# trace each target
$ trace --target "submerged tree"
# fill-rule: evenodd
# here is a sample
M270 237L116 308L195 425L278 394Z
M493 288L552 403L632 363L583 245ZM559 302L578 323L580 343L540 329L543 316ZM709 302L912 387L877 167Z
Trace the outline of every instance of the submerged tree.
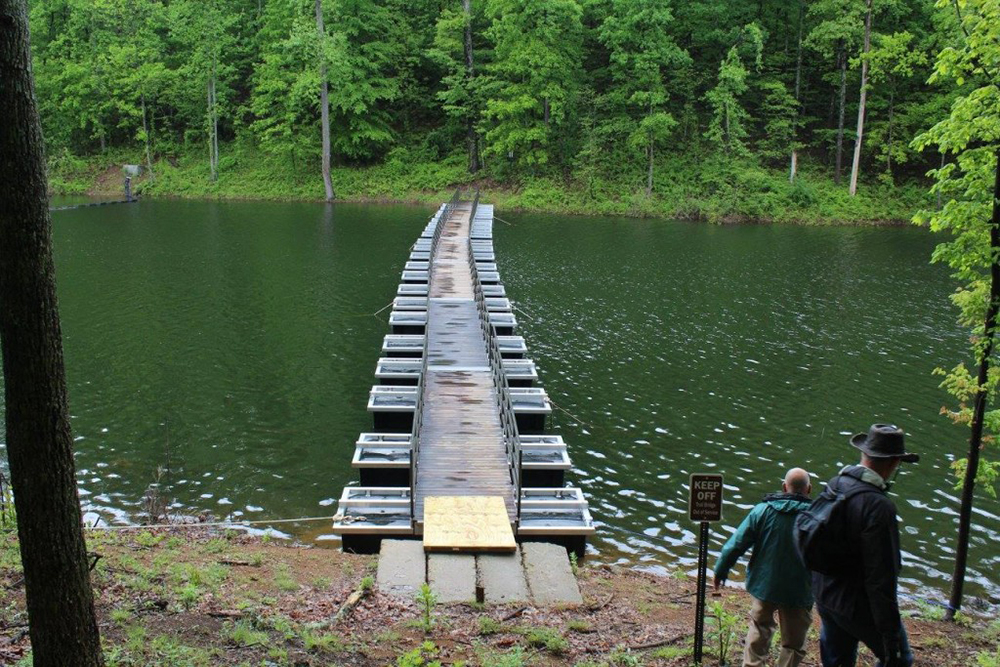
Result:
M26 4L23 0L0 0L0 106L4 111L4 121L0 125L0 345L2 349L5 396L6 441L16 510L34 665L38 667L99 666L103 661L89 573L75 475L60 327L56 295L42 133L34 97Z
M913 141L918 150L933 145L943 154L954 154L954 161L932 172L937 181L933 188L946 201L938 212L920 214L916 220L952 237L937 246L932 260L949 264L961 285L952 298L960 311L960 322L973 330L973 353L979 370L975 375L963 363L946 372L942 385L960 404L948 414L957 423L971 427L967 457L953 463L961 482L961 503L955 565L948 615L950 619L961 608L968 555L975 484L983 484L991 494L1000 471L1000 465L980 458L983 445L1000 434L1000 409L995 407L1000 375L992 365L1000 297L1000 86L1000 0L964 0L954 4L963 34L962 44L941 50L931 81L952 79L959 88L969 82L972 88L955 100L949 116ZM952 0L938 0L938 7L950 7Z

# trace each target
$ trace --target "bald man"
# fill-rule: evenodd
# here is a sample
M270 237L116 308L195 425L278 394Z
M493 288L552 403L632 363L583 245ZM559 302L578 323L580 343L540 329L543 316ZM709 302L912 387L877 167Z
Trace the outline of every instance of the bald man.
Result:
M793 527L797 514L810 506L811 484L809 474L801 468L793 468L785 475L781 493L769 494L753 508L724 546L714 570L714 584L716 591L724 584L732 567L747 550L753 548L747 569L746 588L753 600L743 659L743 667L764 667L769 653L771 640L776 626L780 626L781 646L777 667L796 667L804 659L808 631L812 618L811 610L813 603L810 574L797 556L793 542Z

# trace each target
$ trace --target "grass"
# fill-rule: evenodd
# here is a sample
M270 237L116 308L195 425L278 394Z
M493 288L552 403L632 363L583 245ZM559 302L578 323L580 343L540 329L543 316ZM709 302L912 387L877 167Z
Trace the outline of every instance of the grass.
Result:
M562 634L557 631L550 628L538 627L534 628L528 628L523 630L525 640L530 647L543 649L554 655L561 655L565 653L569 650L569 643Z
M478 633L482 636L489 636L501 633L504 629L504 625L499 621L489 616L480 616L478 619Z
M274 583L277 588L284 592L293 592L299 590L299 585L292 577L289 567L285 564L280 564L275 568L274 579Z
M307 651L317 653L330 653L343 650L344 646L343 642L338 636L328 633L318 633L306 630L300 634L304 646Z
M229 638L232 643L238 646L246 647L262 645L266 644L269 640L269 636L267 632L255 628L250 621L241 620L234 623L231 628L229 634Z
M845 186L836 186L827 170L817 167L803 169L794 184L788 182L785 168L770 168L749 160L728 160L692 153L662 156L658 162L653 197L646 197L641 176L629 166L617 165L606 174L593 171L540 175L501 182L480 182L497 209L547 213L700 219L715 222L775 221L814 224L873 224L908 221L919 208L933 205L924 182L891 186L875 179L862 185L856 197L850 197ZM155 182L144 176L136 182L136 189L144 195L207 199L295 200L322 201L324 194L317 164L293 164L285 157L263 153L248 144L223 145L219 179L212 183L203 151L177 152L154 163ZM335 167L332 177L337 196L344 201L396 201L431 204L446 200L455 187L475 181L466 171L464 156L458 153L440 157L400 147L392 151L382 163L369 167ZM119 195L122 182L118 175L121 164L140 162L137 150L118 150L84 158L56 152L49 160L50 187L54 194L82 194L98 188Z

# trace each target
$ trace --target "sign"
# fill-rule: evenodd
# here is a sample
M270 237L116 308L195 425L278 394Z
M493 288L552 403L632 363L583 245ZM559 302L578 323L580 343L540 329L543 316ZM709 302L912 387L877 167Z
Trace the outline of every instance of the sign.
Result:
M689 519L695 522L716 522L722 520L723 493L723 476L719 474L692 474L690 478Z
M695 635L693 651L694 663L702 665L704 636L704 620L706 601L708 551L709 535L709 522L721 521L723 500L723 476L719 474L691 474L689 482L689 518L699 524L698 561L698 574L696 594L695 625Z

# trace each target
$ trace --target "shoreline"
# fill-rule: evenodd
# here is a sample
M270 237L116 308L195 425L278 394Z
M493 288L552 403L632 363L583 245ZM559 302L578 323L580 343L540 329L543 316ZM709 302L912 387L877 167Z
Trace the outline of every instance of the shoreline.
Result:
M375 557L346 554L334 550L285 545L228 530L173 528L88 532L88 549L100 556L92 574L101 632L109 665L237 665L241 664L429 667L434 664L468 664L495 667L551 666L678 667L690 664L695 579L682 575L664 576L585 560L576 571L585 604L546 608L523 603L487 605L473 603L431 604L428 616L416 600L388 596L373 586ZM919 663L947 667L973 665L979 655L993 656L1000 638L1000 624L983 615L963 615L958 624L938 620L940 609L917 606L904 616ZM29 648L15 534L0 531L0 583L9 593L10 606L0 618L0 663L23 665ZM728 587L719 595L709 596L705 659L716 658L720 618L723 635L731 638L730 661L739 657L751 600L743 590ZM813 623L805 667L818 666L818 620Z
M849 197L845 189L833 183L825 171L802 172L794 184L789 183L785 171L734 162L727 172L719 173L716 166L689 162L674 156L663 167L652 198L622 176L594 178L586 183L570 175L537 177L522 183L503 184L486 178L475 178L451 157L435 162L393 160L366 167L336 167L332 170L336 196L333 203L390 204L433 206L449 198L456 188L479 187L498 209L518 213L689 221L698 224L741 225L786 224L804 226L900 227L911 225L912 216L922 207L932 205L924 184L863 184L858 197ZM134 193L148 198L211 201L324 203L321 181L313 170L296 171L276 157L233 146L230 166L212 183L198 156L161 157L154 162L155 180L145 174L132 180ZM85 157L62 156L49 161L50 196L119 197L123 191L122 165L136 160L127 152Z

